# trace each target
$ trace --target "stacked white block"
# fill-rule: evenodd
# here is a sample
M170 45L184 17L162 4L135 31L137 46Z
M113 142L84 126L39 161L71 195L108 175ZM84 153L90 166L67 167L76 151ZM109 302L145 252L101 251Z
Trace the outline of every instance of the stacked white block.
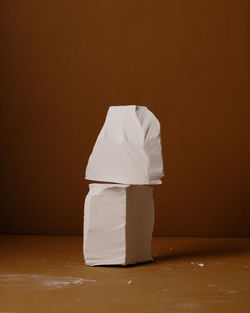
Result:
M160 131L160 124L156 117L144 106L129 105L127 106L111 106L108 111L104 125L97 139L87 165L85 178L90 180L106 182L111 182L127 184L161 184L161 178L163 175L163 168L162 153Z
M100 183L90 184L90 190L85 200L84 223L84 253L85 263L91 266L100 265L124 265L144 262L152 260L151 253L151 243L154 221L153 189L145 185L161 184L161 179L163 175L163 165L159 120L144 106L128 105L130 106L113 106L109 108L104 125L97 139L87 165L85 179L106 182L106 184Z
M154 221L154 213L153 188L146 186L135 186L119 184L90 184L90 190L85 201L84 226L84 249L85 263L91 266L98 265L124 265L144 262L152 260L151 255L151 243Z

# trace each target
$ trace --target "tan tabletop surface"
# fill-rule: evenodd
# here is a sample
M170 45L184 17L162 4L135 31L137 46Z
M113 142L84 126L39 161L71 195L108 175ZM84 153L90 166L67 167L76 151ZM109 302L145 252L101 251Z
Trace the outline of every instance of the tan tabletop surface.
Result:
M109 313L136 312L140 313L147 312L157 313L163 312L218 313L216 312L237 313L250 312L250 238L154 238L152 244L154 261L150 263L128 267L89 267L84 264L82 253L82 238L65 236L5 236L0 236L0 312L16 312L20 313L39 312L77 313L86 312L105 312ZM129 284L130 279L133 283Z

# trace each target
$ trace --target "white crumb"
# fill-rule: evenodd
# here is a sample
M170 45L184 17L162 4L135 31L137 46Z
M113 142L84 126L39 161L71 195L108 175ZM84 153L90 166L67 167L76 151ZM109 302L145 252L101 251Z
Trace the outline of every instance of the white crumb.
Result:
M205 267L205 264L201 263L198 263L191 261L190 264L195 265L197 265L201 267Z

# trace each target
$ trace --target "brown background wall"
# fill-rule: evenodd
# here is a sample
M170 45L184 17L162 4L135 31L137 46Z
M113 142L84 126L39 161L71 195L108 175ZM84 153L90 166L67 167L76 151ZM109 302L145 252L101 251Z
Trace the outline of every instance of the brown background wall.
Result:
M81 234L83 203L89 184L82 179L87 160L98 133L103 123L109 104L143 104L152 110L161 122L165 163L167 176L162 186L155 187L156 217L155 235L213 235L250 235L250 197L249 98L249 1L174 0L150 1L121 0L83 1L64 1L2 0L0 4L0 21L1 47L0 51L1 81L0 91L1 187L1 233Z

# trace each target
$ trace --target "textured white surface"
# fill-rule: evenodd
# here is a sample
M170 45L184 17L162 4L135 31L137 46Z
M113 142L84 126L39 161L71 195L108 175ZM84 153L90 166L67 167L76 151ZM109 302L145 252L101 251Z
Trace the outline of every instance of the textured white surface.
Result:
M153 189L146 186L135 186L115 184L90 184L90 190L85 200L84 219L84 253L85 263L91 266L98 265L124 265L137 263L152 260L151 255L151 243L154 221L154 212Z
M127 106L111 106L108 111L104 125L98 137L87 165L85 178L90 180L128 184L161 184L161 178L163 175L163 168L162 153L160 131L160 124L156 117L144 106L129 105Z

